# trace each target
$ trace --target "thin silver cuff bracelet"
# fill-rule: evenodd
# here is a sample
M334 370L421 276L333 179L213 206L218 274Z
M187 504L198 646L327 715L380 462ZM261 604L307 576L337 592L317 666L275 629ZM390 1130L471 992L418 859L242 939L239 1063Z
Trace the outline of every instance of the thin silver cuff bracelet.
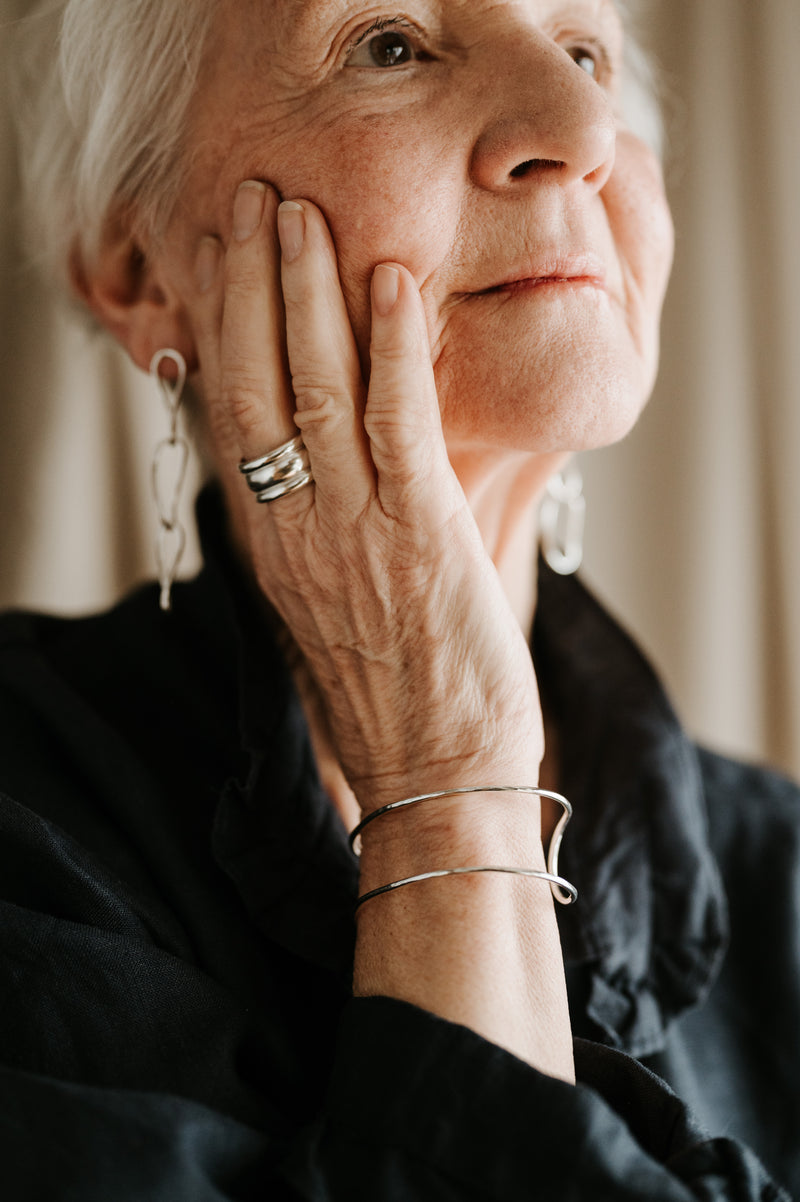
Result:
M563 905L572 905L578 898L577 890L570 882L556 874L539 870L515 867L497 866L474 866L428 872L405 878L372 890L358 898L355 905L355 911L368 900L411 884L434 878L477 873L504 873L536 878L550 882L553 897Z
M367 815L352 832L349 838L350 847L358 854L361 849L355 846L365 828L376 819L394 811L433 800L478 793L513 793L551 799L561 806L563 812L553 833L547 855L547 872L531 869L486 866L442 870L416 875L371 891L357 900L356 909L366 900L405 885L434 877L479 872L497 871L537 877L550 882L553 896L560 904L569 905L577 901L577 889L558 874L558 860L564 832L572 816L572 807L569 801L560 794L530 786L478 786L439 791L412 797L388 804Z

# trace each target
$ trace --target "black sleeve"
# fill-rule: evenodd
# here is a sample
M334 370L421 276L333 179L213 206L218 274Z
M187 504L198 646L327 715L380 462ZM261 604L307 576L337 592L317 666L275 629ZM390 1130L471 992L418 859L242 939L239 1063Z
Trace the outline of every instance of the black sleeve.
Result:
M652 1200L729 1199L744 1202L784 1198L751 1154L726 1140L706 1140L693 1126L677 1098L645 1069L622 1055L580 1041L575 1047L580 1083L576 1088L546 1077L470 1031L388 998L352 1000L343 1014L327 1100L316 1120L290 1131L274 1120L255 1128L211 1108L161 1090L99 1088L11 1068L0 1068L0 1157L6 1202L65 1199L93 1202L217 1202L283 1198L319 1202L453 1202L466 1199L518 1202L522 1199Z
M727 1140L708 1140L693 1124L681 1102L656 1077L630 1058L593 1044L576 1040L577 1088L547 1077L471 1032L402 1003L377 998L352 1001L344 1017L326 1113L313 1138L308 1134L293 1175L303 1198L365 1200L488 1200L552 1199L675 1200L705 1199L768 1200L784 1198L752 1153Z
M577 1066L600 1078L602 1093L586 1084L574 1088L545 1078L475 1035L385 998L354 1002L344 1021L328 1106L318 1122L282 1141L194 1103L164 1094L98 1089L0 1069L0 1154L3 1166L3 1197L10 1202L67 1199L96 1202L192 1202L290 1198L321 1202L452 1202L459 1200L653 1200L687 1202L691 1199L772 1200L786 1197L769 1181L753 1155L725 1140L704 1140L692 1127L679 1101L641 1067L618 1054L578 1045ZM630 1126L607 1098L620 1096Z

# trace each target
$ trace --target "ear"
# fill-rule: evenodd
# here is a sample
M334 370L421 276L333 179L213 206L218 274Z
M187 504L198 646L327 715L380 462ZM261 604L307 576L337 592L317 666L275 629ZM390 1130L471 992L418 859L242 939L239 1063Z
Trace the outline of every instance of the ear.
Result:
M134 235L123 222L114 221L107 226L98 256L86 265L77 249L70 262L70 277L74 290L100 323L125 347L134 363L146 372L157 350L169 347L180 351L186 361L189 373L197 368L197 356L186 310L175 290L166 280L160 264L154 259L149 259Z

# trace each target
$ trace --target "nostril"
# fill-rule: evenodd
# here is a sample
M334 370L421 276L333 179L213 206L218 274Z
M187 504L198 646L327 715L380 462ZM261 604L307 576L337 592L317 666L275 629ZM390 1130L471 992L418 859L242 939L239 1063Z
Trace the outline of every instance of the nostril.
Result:
M547 170L562 170L566 165L563 161L544 159L531 159L519 164L511 170L510 174L512 178L522 178L530 174Z

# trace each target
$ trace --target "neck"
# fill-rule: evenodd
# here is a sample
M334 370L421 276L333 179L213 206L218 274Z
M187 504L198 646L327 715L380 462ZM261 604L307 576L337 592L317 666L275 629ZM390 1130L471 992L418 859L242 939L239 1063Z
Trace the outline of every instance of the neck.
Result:
M482 539L498 573L508 601L526 638L530 637L535 613L539 503L550 477L562 467L567 457L562 454L537 455L503 452L491 457L483 448L480 454L461 452L448 447L449 456L479 528ZM559 755L555 731L548 722L545 713L545 754L540 769L539 786L546 789L559 790ZM542 809L542 833L548 843L559 816L555 804L543 798Z
M526 637L531 633L536 602L536 551L538 539L538 507L548 480L563 464L564 456L555 454L541 455L503 451L491 456L483 448L479 454L467 451L451 450L450 457L481 534L482 539L498 573L506 596Z

